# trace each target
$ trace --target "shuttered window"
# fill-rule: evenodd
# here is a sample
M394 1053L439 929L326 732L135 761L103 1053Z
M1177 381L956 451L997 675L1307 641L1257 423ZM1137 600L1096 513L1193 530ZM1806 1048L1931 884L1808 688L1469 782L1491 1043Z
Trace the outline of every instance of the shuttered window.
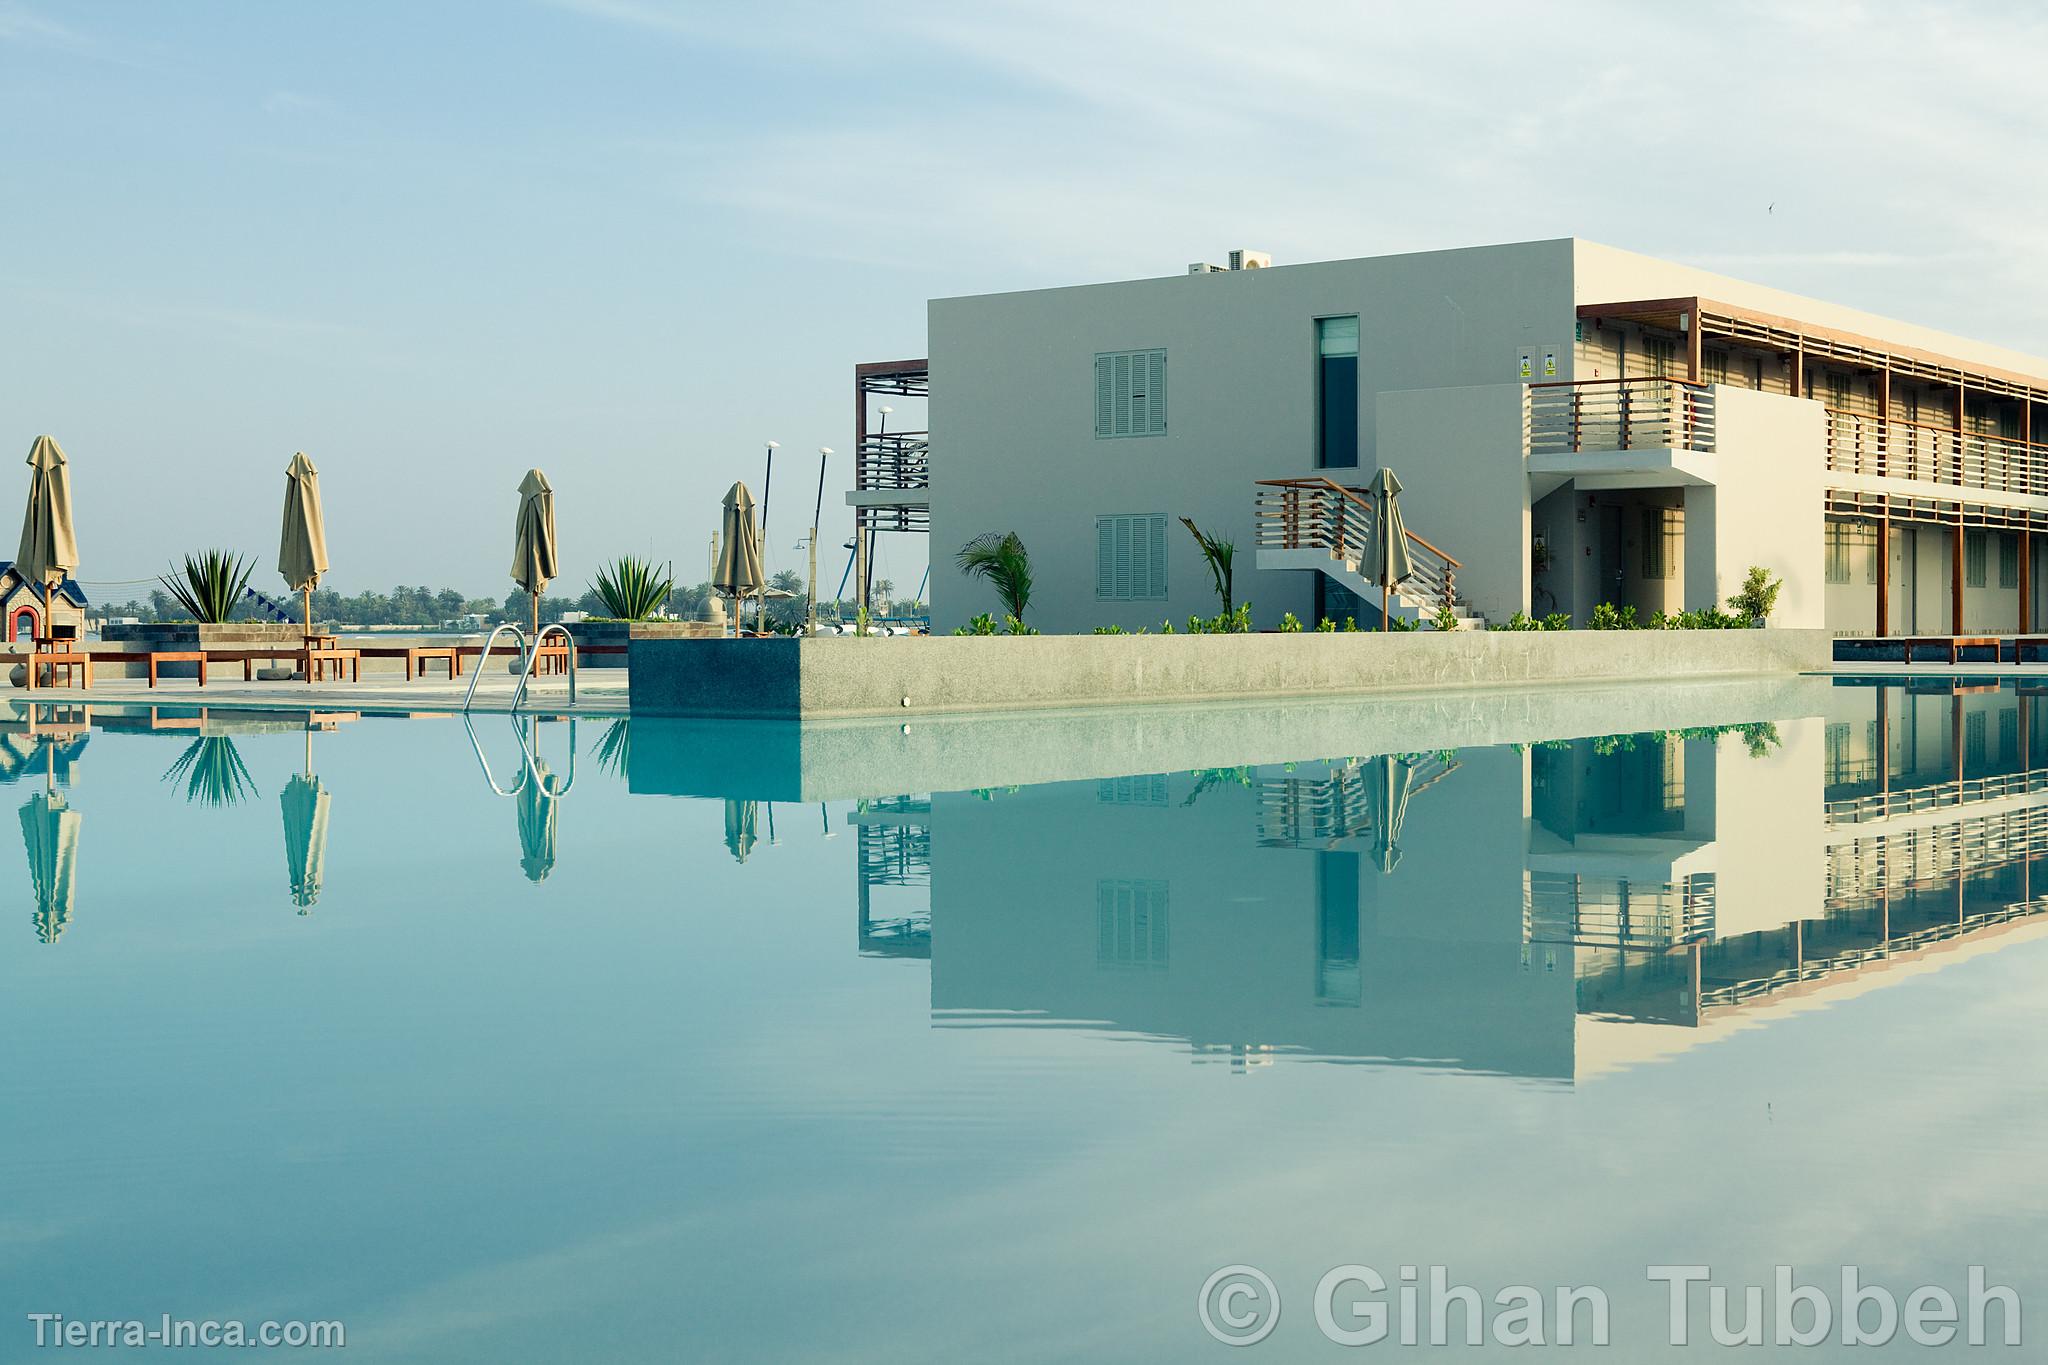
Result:
M1100 438L1164 435L1166 431L1166 350L1159 349L1096 354L1095 361L1095 435Z
M1099 600L1163 600L1166 596L1166 516L1162 514L1122 514L1097 517L1097 572L1096 595Z

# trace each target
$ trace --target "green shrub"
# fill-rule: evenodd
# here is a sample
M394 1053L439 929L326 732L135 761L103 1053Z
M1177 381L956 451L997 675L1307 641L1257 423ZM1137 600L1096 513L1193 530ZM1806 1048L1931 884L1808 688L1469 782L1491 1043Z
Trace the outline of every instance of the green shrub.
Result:
M996 632L996 624L992 614L982 613L972 617L967 625L955 628L953 634L957 636L993 636Z
M1542 617L1538 628L1547 631L1568 631L1572 629L1572 618L1569 613L1561 612L1554 612Z
M1343 631L1347 633L1357 633L1359 629L1356 621L1355 616L1347 616L1342 627Z
M1453 609L1447 604L1439 607L1433 616L1431 623L1434 630L1441 632L1451 632L1459 629L1459 621Z
M1041 633L1034 627L1028 626L1015 615L1006 617L1004 633L1014 636L1036 636Z
M1767 621L1783 586L1782 580L1773 578L1764 566L1750 566L1741 590L1728 598L1728 605L1743 623Z
M1595 630L1632 630L1637 628L1637 609L1632 603L1618 610L1611 603L1603 602L1594 608L1589 621L1589 628Z
M1284 613L1277 630L1281 633L1300 633L1303 628L1303 623L1292 611Z
M1334 633L1337 629L1335 621L1327 617L1322 617L1315 628L1317 633Z
M1111 635L1120 636L1127 633L1120 625L1096 626L1092 633L1099 636L1107 636Z
M1401 617L1389 616L1388 621L1389 628L1396 632L1416 632L1419 628L1419 623L1411 619Z

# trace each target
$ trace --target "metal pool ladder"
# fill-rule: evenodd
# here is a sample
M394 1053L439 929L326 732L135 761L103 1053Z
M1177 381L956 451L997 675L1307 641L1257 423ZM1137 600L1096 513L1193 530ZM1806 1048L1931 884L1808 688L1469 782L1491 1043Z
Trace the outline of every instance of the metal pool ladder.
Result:
M471 710L475 691L489 663L491 652L500 633L508 631L518 640L521 651L519 679L510 710L514 713L518 711L524 698L537 652L551 634L560 634L567 648L569 703L574 706L576 699L577 658L574 640L566 628L555 622L544 627L529 642L524 631L515 623L505 622L493 628L483 647L462 707L465 713Z

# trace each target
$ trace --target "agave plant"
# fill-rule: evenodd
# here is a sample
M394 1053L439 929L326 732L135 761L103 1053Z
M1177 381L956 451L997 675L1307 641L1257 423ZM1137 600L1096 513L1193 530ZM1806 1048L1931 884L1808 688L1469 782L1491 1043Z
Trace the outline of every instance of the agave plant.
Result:
M652 562L626 554L610 565L600 567L594 587L609 616L628 621L648 620L667 601L673 586L672 578L661 575Z
M242 597L255 564L229 551L214 549L185 557L182 580L171 575L159 576L163 587L196 622L214 624L226 622Z
M1028 553L1020 538L1013 532L986 532L971 541L958 552L957 565L965 574L985 580L995 589L1009 616L1021 626L1030 599L1033 582Z
M182 779L186 782L186 800L216 807L231 806L259 793L231 737L223 734L197 737L161 779L170 783Z
M1191 518L1184 516L1179 519L1195 538L1209 568L1219 597L1223 616L1228 617L1234 613L1233 584L1234 542L1216 538L1200 530Z

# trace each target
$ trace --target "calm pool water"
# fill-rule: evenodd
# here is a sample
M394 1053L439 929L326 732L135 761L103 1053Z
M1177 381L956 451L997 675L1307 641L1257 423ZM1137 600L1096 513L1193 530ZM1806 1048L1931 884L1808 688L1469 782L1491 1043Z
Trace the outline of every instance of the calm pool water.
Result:
M344 1321L348 1351L274 1353L390 1361L1152 1361L1335 1358L1312 1304L1332 1266L1436 1266L1470 1286L1604 1287L1616 1360L1675 1359L1654 1264L1703 1263L1739 1296L1787 1263L1836 1295L1845 1263L1874 1283L1966 1290L1970 1265L2048 1314L2039 1250L2048 1206L2048 943L2048 713L2008 686L1870 680L1629 694L793 728L611 721L462 720L174 713L58 710L0 726L0 798L23 813L0 846L1 1103L0 1358L36 1358L28 1316ZM1195 1304L1206 1277L1233 1263L1261 1268L1284 1304L1271 1338L1236 1354L1205 1333ZM1714 1354L1702 1287L1691 1353Z

